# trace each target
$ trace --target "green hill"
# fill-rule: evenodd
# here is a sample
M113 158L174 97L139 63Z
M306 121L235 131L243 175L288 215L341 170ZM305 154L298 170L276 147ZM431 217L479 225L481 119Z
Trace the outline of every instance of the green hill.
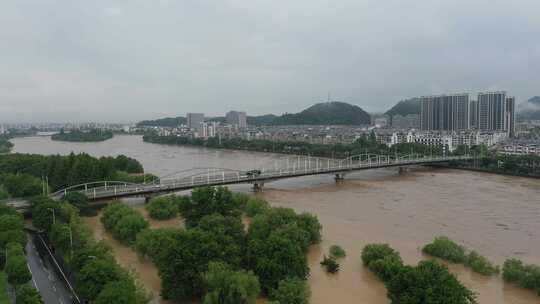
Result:
M520 109L517 116L518 120L540 120L540 96L536 96L531 98L526 102L520 105Z
M400 115L405 116L411 114L420 114L420 99L418 98L413 98L411 99L403 100L399 102L384 114L388 116Z
M327 103L318 103L306 109L299 113L293 114L285 114L274 119L272 123L274 125L368 125L371 121L370 115L359 107L357 106L342 102L329 102Z

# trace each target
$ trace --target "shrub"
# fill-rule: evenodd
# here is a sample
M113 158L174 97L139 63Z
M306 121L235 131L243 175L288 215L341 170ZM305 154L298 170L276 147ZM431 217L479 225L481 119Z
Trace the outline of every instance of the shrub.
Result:
M329 250L330 256L336 258L342 258L346 256L346 253L344 249L337 245L332 245Z
M535 265L525 265L522 261L515 259L509 259L504 262L503 268L503 279L508 282L516 283L521 287L534 290L540 295L540 267Z
M436 237L432 243L425 245L422 251L426 254L446 260L455 263L465 263L466 259L465 249L448 238L444 236L439 236L441 237Z
M475 251L471 251L467 256L466 265L472 268L472 270L478 273L485 275L491 275L498 274L500 271L498 266L494 265L485 257L480 255Z
M160 197L152 199L146 206L147 211L148 210L150 217L155 218L153 219L163 220L172 218L177 216L178 211L178 207L174 201L172 197Z
M245 212L247 216L252 217L253 217L266 211L270 208L269 203L264 200L257 198L251 198L246 202L245 207Z
M370 244L365 246L362 252L361 257L364 265L369 267L371 262L382 259L387 256L399 256L399 253L393 249L387 244Z
M277 289L273 290L270 294L270 300L275 301L281 304L308 304L311 294L309 287L306 282L306 281L298 279L292 278L294 279L287 279L280 281Z
M319 264L321 264L321 266L325 267L326 272L331 273L333 274L338 272L340 266L333 257L330 257L324 256L323 261Z

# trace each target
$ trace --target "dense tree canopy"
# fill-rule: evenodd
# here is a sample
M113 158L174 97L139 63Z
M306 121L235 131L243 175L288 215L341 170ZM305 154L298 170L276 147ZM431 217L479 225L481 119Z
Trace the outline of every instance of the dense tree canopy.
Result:
M293 279L286 279L279 282L278 288L271 292L270 298L280 304L308 304L310 299L311 293L308 285L305 280Z
M16 304L42 304L44 303L40 294L38 291L29 285L23 285L16 289Z
M146 210L147 209L150 216L155 219L162 220L168 219L172 218L176 216L178 212L178 206L175 201L174 197L166 196L168 197L160 197L152 199L146 206Z
M226 187L203 187L194 189L190 199L183 199L179 205L180 211L186 222L186 226L191 227L196 226L205 215L218 214L225 216L241 216L240 207L238 201L234 199L232 194Z
M445 266L435 261L422 261L416 267L404 266L403 269L390 279L386 285L388 290L388 294L393 304L441 303L464 304L471 304L476 302L474 293L462 285L448 270Z
M206 287L208 291L204 298L203 304L254 304L260 292L260 286L257 277L251 272L239 271L235 271L229 266L223 263L211 262L204 276Z
M28 175L36 178L30 183L35 184L37 178L39 186L34 188L39 190L37 194L42 192L41 178L46 176L50 188L54 191L70 185L74 185L89 182L104 180L115 180L118 171L134 174L143 172L142 165L137 161L131 158L124 156L95 158L87 154L71 154L67 156L54 155L50 156L27 154L17 154L12 154L0 155L0 172L4 175L10 174L16 177L11 176L7 182L14 182L16 185L11 190L16 190L24 184L28 184L26 180L21 181L18 179L26 179ZM8 192L13 196L19 196L9 190L11 186L3 184ZM31 194L36 194L34 190Z

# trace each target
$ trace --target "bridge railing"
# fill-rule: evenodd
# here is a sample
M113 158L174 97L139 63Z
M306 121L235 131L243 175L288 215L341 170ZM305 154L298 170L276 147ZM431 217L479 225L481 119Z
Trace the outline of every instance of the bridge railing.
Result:
M299 158L294 162L289 161L287 166L279 168L262 169L259 175L249 175L239 170L234 170L226 169L211 171L208 167L206 172L202 172L179 178L171 179L161 178L159 184L132 184L120 182L122 184L113 184L109 183L99 187L88 188L80 189L84 184L71 187L58 192L56 194L65 194L71 191L76 191L81 192L92 198L97 198L103 196L114 196L122 194L155 191L160 191L185 187L194 187L231 182L248 182L252 180L267 179L277 178L281 177L338 171L344 171L362 168L380 167L390 165L425 163L458 160L471 159L471 156L431 156L409 155L387 155L363 154L349 157L345 159L330 159L307 157ZM187 172L191 170L183 170Z

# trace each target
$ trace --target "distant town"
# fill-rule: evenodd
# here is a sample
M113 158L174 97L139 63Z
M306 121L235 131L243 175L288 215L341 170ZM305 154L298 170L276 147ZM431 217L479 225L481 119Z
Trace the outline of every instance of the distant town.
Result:
M317 104L297 114L285 114L281 116L270 115L249 117L245 111L230 111L221 117L209 117L202 113L186 113L185 117L166 118L129 124L105 123L36 123L0 124L0 134L12 136L48 136L61 132L75 130L89 131L98 129L128 134L143 134L147 132L153 132L160 136L173 136L204 139L213 138L241 138L247 140L258 139L293 142L305 142L315 144L350 144L359 138L373 133L379 143L391 146L402 143L417 143L433 146L437 146L452 152L459 146L485 145L503 154L533 154L540 155L540 115L531 115L535 111L530 109L540 104L538 97L532 98L521 113L516 113L516 99L505 92L494 92L466 93L424 96L401 101L386 113L369 115L356 106L340 102L330 102ZM350 116L336 121L336 116Z

